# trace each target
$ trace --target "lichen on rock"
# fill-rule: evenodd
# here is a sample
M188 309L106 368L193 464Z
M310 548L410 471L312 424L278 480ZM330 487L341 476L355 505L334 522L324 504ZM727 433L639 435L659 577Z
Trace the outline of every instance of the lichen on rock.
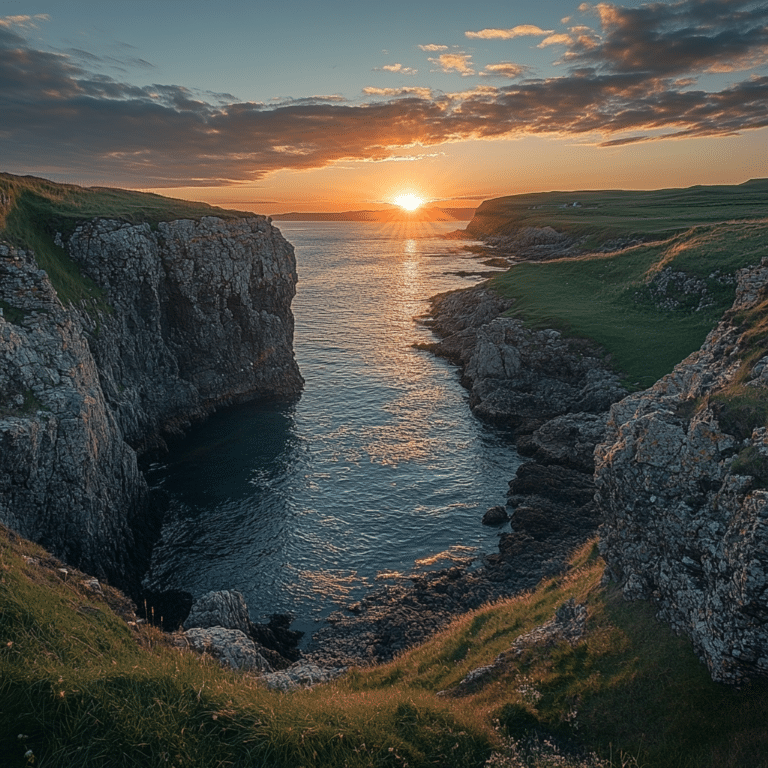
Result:
M738 273L737 298L731 311L709 335L704 345L648 390L631 395L612 407L603 442L596 448L596 500L604 520L601 530L601 549L611 575L620 582L627 599L650 598L658 604L660 616L691 639L716 680L733 682L768 673L768 496L765 473L768 444L765 427L757 423L747 436L736 434L721 395L739 382L752 343L736 319L758 306L768 290L768 263ZM764 387L758 377L749 384Z

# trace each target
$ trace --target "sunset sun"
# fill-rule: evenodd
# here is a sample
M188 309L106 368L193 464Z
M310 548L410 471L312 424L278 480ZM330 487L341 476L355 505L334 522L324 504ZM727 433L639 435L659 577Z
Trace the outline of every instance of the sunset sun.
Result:
M421 207L426 201L420 196L410 193L397 195L393 200L394 204L408 211L413 211Z

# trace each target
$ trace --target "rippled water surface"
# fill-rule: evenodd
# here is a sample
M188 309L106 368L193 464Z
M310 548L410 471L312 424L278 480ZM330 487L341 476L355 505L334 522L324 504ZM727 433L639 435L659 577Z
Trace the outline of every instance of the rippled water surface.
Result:
M410 229L355 222L281 222L279 228L296 249L300 284L292 307L296 318L295 352L306 385L300 400L290 405L254 404L218 413L176 444L163 462L149 467L148 480L172 499L160 543L156 547L149 579L154 587L185 589L197 596L211 589L236 589L244 593L255 621L277 611L295 614L297 628L312 632L327 613L360 597L366 588L417 569L449 565L451 559L496 550L498 530L482 526L479 519L488 507L504 502L506 487L520 461L503 434L477 421L470 413L455 367L412 346L433 336L413 318L425 313L430 295L473 284L478 278L454 274L484 268L458 243L431 236L457 227L440 224L411 225Z

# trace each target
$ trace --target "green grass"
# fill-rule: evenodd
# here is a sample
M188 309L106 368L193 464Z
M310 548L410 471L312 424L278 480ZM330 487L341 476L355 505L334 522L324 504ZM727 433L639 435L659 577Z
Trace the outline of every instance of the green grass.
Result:
M462 701L466 707L500 723L501 731L514 738L524 740L533 729L565 742L579 742L605 760L654 768L760 767L768 765L768 731L763 727L768 710L768 684L761 682L738 690L713 683L704 665L697 660L687 639L675 635L655 619L653 606L647 603L625 603L615 588L599 586L603 567L594 545L589 545L575 556L571 571L563 577L545 582L532 593L462 617L440 636L389 665L372 671L354 672L345 683L354 688L378 687L389 684L427 690L450 688L472 669L488 663L511 645L512 639L551 618L556 608L570 598L588 604L588 633L584 641L572 647L564 643L547 652L531 649L494 682Z
M689 188L646 191L625 191L619 190L536 193L504 197L486 201L478 208L467 231L475 235L508 235L523 227L530 226L540 227L549 226L572 235L587 237L586 247L593 247L612 237L622 237L667 235L699 225L729 221L764 218L768 196L768 179L756 179L740 185L726 186L697 186ZM577 201L581 207L571 207Z
M355 692L341 686L287 694L267 691L255 677L223 671L217 664L169 646L155 628L131 630L111 609L108 603L121 604L115 593L107 589L108 601L95 597L82 586L82 576L73 570L62 581L55 562L35 545L19 540L0 528L0 749L9 768L25 765L24 753L31 748L39 766L186 766L263 766L293 768L323 766L479 766L489 756L495 736L493 729L451 702L441 701L428 691L391 688ZM23 555L38 557L45 567L24 562Z
M187 218L196 219L211 215L227 218L245 217L252 214L216 208L208 205L127 190L59 184L32 177L20 177L0 172L0 200L6 201L0 211L0 239L20 248L33 250L40 267L46 271L62 303L82 306L87 309L109 311L104 293L54 241L55 233L70 234L81 222L95 218L108 218L134 223L146 223L155 228L159 222Z
M522 319L532 327L554 327L569 335L591 339L606 351L613 366L625 375L631 386L648 387L702 344L706 336L734 300L734 285L723 284L713 273L734 274L737 269L758 263L768 254L768 223L749 221L700 226L659 241L610 253L539 263L520 263L492 281L493 288L516 302L508 314ZM658 272L666 267L704 280L714 305L698 311L684 304L679 309L663 309L649 291L649 283Z
M571 570L532 592L467 614L430 641L384 666L355 670L331 684L286 694L267 691L254 676L226 672L213 663L174 648L153 628L130 629L116 613L126 606L119 594L107 588L105 599L89 593L75 570L62 579L57 563L37 547L0 529L0 749L9 768L26 765L25 752L31 750L38 766L260 766L300 768L392 766L481 767L493 751L503 753L506 737L524 742L534 733L567 744L579 743L615 766L633 765L657 768L759 768L768 764L768 687L758 683L738 690L714 684L685 641L656 621L650 604L623 602L613 588L599 586L603 568L593 542L574 555ZM558 606L571 597L589 606L588 634L575 648L564 644L545 651L531 649L490 683L464 698L437 697L436 692L456 685L470 670L490 662L522 633L548 620ZM23 555L38 557L43 566L24 561ZM526 765L567 765L540 760Z

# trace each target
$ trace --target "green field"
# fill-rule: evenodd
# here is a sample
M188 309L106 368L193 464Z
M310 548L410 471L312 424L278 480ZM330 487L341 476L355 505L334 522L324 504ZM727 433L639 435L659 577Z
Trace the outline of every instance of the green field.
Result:
M600 345L631 388L648 387L699 346L734 300L736 270L757 264L768 255L768 181L757 181L734 187L696 187L689 190L664 190L657 192L609 192L569 193L568 200L579 194L584 202L583 208L561 209L559 192L506 198L484 204L494 221L476 216L475 229L490 225L484 232L512 232L521 226L545 226L582 235L584 255L545 262L522 262L492 280L491 286L516 302L509 313L533 327L554 327L569 335L592 339ZM664 269L699 280L699 287L689 294L673 286L658 296L655 280ZM595 250L613 239L629 241L639 233L643 242L607 251Z
M541 227L550 226L559 231L590 238L588 246L613 237L667 235L693 226L731 221L765 218L768 207L768 179L754 179L743 184L730 186L696 186L691 188L644 191L607 190L603 191L551 192L509 196L486 201L478 208L466 232L480 236L508 235L523 227Z

